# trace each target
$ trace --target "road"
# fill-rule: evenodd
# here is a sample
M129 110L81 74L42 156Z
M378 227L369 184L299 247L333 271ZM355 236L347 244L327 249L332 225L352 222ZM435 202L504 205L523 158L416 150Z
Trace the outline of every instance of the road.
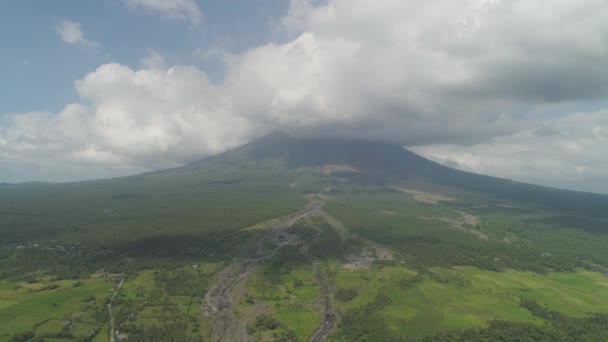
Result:
M114 299L122 286L124 282L124 278L122 278L118 285L115 289L107 305L108 312L109 316L110 334L109 338L110 342L115 342L115 335L116 335L114 323L114 319L112 311L112 304L114 300Z

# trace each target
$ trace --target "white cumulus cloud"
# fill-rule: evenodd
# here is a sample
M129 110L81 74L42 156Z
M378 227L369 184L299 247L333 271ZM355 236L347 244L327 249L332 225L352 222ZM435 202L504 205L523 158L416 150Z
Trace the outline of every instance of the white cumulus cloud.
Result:
M86 38L81 28L80 23L68 20L62 20L57 24L55 28L57 32L65 43L73 45L77 45L82 46L88 48L98 48L102 46L99 42L92 40Z
M60 113L30 113L10 115L0 127L0 157L17 156L42 163L48 159L152 169L175 165L225 150L277 128L300 135L359 137L390 140L406 146L415 146L420 153L465 169L527 181L541 181L558 185L584 178L588 184L607 177L602 175L606 159L599 146L605 142L606 111L589 110L570 114L567 108L590 108L608 98L608 68L604 68L608 55L608 8L603 0L509 0L420 1L406 0L293 0L281 23L289 39L283 43L267 43L238 54L223 54L225 76L219 84L210 83L205 72L195 67L182 66L166 67L161 55L151 52L143 61L140 71L120 64L105 64L75 83L82 103L68 105ZM125 0L130 6L160 13L170 18L200 23L202 14L194 1ZM540 114L539 108L553 108L551 113Z

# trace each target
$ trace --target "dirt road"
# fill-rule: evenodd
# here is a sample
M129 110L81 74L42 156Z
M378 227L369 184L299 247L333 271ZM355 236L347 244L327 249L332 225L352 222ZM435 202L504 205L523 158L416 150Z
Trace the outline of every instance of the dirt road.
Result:
M108 313L109 317L110 333L109 340L110 342L114 342L116 333L115 329L114 318L112 310L112 304L117 294L122 286L124 282L124 278L122 278L113 293L107 305Z

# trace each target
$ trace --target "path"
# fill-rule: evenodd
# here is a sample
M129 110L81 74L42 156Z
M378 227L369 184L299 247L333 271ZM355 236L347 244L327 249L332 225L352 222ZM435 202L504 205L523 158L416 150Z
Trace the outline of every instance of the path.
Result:
M113 301L124 282L124 277L123 277L114 291L107 305L109 316L110 331L110 335L109 338L110 342L115 342L115 337L116 333L115 332L114 319L112 311L112 305Z

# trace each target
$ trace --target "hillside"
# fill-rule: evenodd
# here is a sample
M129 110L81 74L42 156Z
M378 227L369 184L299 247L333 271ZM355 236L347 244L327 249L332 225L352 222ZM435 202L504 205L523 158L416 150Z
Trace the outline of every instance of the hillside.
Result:
M456 170L426 159L395 144L377 141L329 139L294 139L281 132L277 132L258 140L239 149L225 153L220 157L237 162L238 158L254 160L279 159L286 160L290 167L319 167L325 165L349 165L360 172L350 173L349 177L356 181L382 184L413 179L481 193L504 199L524 202L537 205L542 208L566 214L608 218L608 196L604 195L556 189L529 184ZM190 165L185 168L198 167L217 158L210 158Z
M608 248L608 196L553 189L454 170L428 160L392 143L333 139L297 139L277 132L239 148L173 169L120 178L63 184L33 183L0 186L0 323L0 340L31 341L47 338L105 341L124 333L130 341L171 340L185 341L304 340L318 341L409 340L453 341L514 340L575 340L584 331L589 340L604 340L608 311Z

